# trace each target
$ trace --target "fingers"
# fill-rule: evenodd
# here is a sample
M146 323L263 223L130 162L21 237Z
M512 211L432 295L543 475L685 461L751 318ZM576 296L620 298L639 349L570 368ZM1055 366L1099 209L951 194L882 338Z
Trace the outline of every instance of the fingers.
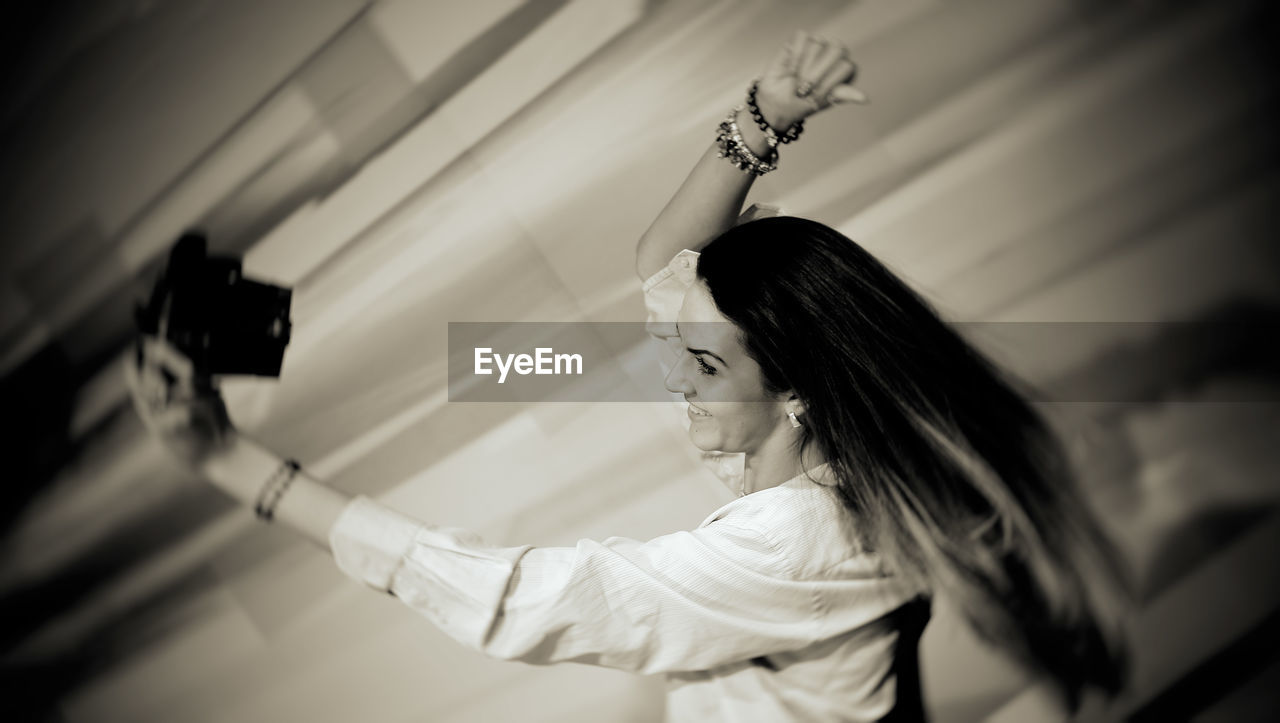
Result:
M127 360L124 366L124 374L127 386L131 393L131 398L136 412L143 423L150 430L155 431L153 405L148 401L153 395L141 377L139 365L132 360Z
M163 433L167 427L162 426L162 421L167 422L164 415L171 410L170 405L172 397L170 386L156 366L144 360L140 365L131 361L125 364L124 372L127 385L131 393L132 402L136 412L146 428L153 433Z
M829 67L815 85L813 96L818 99L829 102L835 102L830 96L832 91L839 86L851 83L856 74L856 65L842 54Z
M143 425L151 435L160 440L165 448L185 464L194 464L206 454L228 439L234 428L222 397L215 392L184 389L174 377L166 378L160 365L153 360L138 365L130 358L125 365L124 374L134 407ZM154 352L155 345L146 345Z
M143 352L144 360L159 368L164 373L172 377L174 382L181 384L193 382L195 377L195 371L191 360L180 352L165 340L154 337L143 337Z
M137 369L136 377L138 385L138 390L143 401L150 408L158 408L168 403L171 394L170 389L172 382L172 376L166 376L161 367L155 359L154 352L150 351L147 340L142 340L143 349L141 362Z
M834 103L848 102L863 103L869 102L866 95L851 85L857 73L857 66L848 56L847 50L841 43L799 33L797 37L803 35L805 39L804 51L796 75L796 95L807 100L819 109ZM799 42L794 38L792 44Z
M806 33L800 33L805 36L804 44L799 57L799 61L795 69L798 80L802 83L807 80L811 83L816 82L817 78L812 76L810 70L819 56L823 53L826 45L825 41Z
M787 68L793 75L798 71L809 36L804 30L797 29L793 34L790 40L784 47L788 48L790 56L790 66Z
M829 94L830 99L833 104L850 102L861 104L866 104L870 102L868 96L862 91L856 87L851 85L841 85L834 88Z
M866 95L851 85L859 70L842 43L819 37L797 30L788 43L777 53L764 74L758 81L756 99L769 123L788 128L819 111L838 103L868 103Z
M191 360L166 341L152 336L144 336L138 340L138 354L135 363L128 364L126 370L126 381L137 403L146 407L138 411L154 414L176 403L188 403L204 396L217 395L211 381L198 375Z
M826 41L822 41L822 48L812 62L801 71L800 78L802 82L807 82L816 90L823 80L825 76L829 74L834 67L842 61L845 56L845 50L840 44ZM824 94L814 93L815 97L822 98Z

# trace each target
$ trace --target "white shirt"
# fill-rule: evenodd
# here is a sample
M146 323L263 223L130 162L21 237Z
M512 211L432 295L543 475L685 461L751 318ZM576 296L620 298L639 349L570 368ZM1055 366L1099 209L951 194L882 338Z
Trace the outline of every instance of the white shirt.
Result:
M571 661L665 676L668 683L668 721L878 720L895 708L898 666L914 681L916 645L929 610L917 591L885 574L876 556L860 550L852 518L837 497L825 465L782 484L735 499L707 517L698 527L643 542L617 537L560 548L488 546L466 531L424 524L361 496L350 502L329 533L337 566L353 578L396 596L459 642L491 656L537 664ZM673 320L696 268L697 253L685 250L644 284L651 333L666 338L662 321ZM904 707L919 704L914 682Z

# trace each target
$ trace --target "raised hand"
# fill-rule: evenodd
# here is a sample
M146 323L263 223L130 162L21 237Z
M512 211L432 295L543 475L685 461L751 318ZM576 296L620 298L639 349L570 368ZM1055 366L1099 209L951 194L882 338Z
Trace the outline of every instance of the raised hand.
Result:
M136 356L126 362L125 375L136 410L147 429L163 443L166 449L185 465L196 469L213 454L229 446L235 432L222 397L210 380L198 378L187 358L162 339L147 336L140 338Z
M832 105L842 103L868 103L866 95L852 84L857 74L857 68L843 44L798 30L791 40L780 49L761 78L757 95L757 102L765 119L779 134L796 123Z

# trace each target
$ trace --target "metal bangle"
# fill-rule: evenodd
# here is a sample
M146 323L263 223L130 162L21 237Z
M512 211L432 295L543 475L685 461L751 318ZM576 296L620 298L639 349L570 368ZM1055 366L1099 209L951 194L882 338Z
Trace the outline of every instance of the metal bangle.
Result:
M717 142L721 151L716 155L727 159L741 170L757 176L776 170L777 151L772 145L768 160L759 158L744 142L736 122L736 114L743 109L739 107L731 111L718 127Z
M263 485L259 492L254 509L256 516L265 521L269 522L273 520L275 510L284 495L296 477L301 468L300 464L294 459L287 459L277 468Z

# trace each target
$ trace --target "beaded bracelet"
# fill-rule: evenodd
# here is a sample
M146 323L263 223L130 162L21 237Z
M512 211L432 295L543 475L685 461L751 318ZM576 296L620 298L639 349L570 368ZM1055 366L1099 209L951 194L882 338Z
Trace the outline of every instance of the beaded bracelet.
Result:
M720 148L717 157L726 158L741 170L757 176L776 170L777 151L772 145L768 160L759 158L744 142L736 122L736 115L743 107L737 107L720 123L716 141Z
M255 504L254 510L257 517L267 522L272 522L275 509L301 469L300 465L296 460L288 459L283 461L281 465L264 484L260 491Z
M789 127L785 133L780 136L764 118L756 99L759 86L758 78L750 86L747 97L747 107L758 127L763 131L773 140L772 145L789 143L797 139L803 131L804 124L803 120L798 121Z

